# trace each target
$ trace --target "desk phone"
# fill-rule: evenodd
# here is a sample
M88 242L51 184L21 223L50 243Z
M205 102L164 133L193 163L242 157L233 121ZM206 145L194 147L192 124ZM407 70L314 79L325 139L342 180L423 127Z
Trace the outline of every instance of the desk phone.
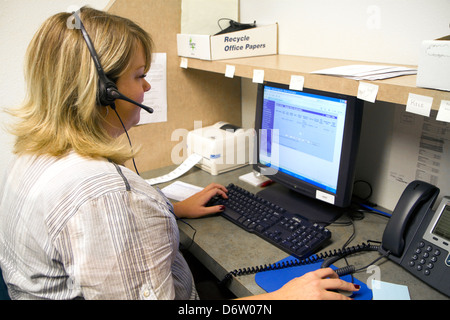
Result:
M444 294L450 297L450 197L444 197L435 212L432 208L439 194L439 188L422 181L417 180L408 184L401 196L383 233L381 245L368 245L364 244L342 250L338 250L312 255L305 254L296 256L307 258L292 260L287 263L247 268L230 272L223 281L228 280L231 276L241 275L312 263L319 260L324 259L321 267L325 267L348 255L364 251L378 251L389 259L398 264L413 275ZM338 275L342 276L355 271L354 265L337 270ZM310 253L314 248L308 247L305 253ZM265 239L276 245L271 239ZM279 247L285 250L288 248Z
M415 276L446 295L450 297L450 243L450 197L444 197L435 212L431 209L439 193L439 189L427 183L420 181L413 181L405 189L396 206L384 232L382 242L379 251L411 273Z

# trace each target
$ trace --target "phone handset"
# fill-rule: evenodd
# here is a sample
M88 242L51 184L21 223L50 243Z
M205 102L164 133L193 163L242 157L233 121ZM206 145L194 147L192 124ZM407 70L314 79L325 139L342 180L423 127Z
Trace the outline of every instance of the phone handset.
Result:
M383 249L398 257L402 255L405 245L405 240L408 230L407 226L409 226L411 221L420 210L428 211L431 208L439 193L439 189L436 187L423 181L415 180L406 187L400 198L384 231L381 245Z

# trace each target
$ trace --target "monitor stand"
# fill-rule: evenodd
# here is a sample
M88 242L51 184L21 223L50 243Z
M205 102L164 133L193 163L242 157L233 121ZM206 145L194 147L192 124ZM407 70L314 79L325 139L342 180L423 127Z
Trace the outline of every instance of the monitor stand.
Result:
M284 208L291 213L297 214L311 222L316 222L322 225L327 225L333 222L341 216L347 209L334 206L325 202L302 195L292 190L277 183L271 185L258 192L257 195L279 206Z

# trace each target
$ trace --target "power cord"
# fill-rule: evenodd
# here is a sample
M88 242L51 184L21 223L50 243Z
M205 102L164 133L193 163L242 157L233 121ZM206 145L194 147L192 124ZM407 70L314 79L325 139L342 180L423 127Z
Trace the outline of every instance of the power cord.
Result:
M353 202L359 206L364 208L366 213L367 212L382 215L382 216L391 217L391 214L388 213L377 209L375 208L376 204L369 201L368 199L372 196L373 192L373 189L371 185L368 181L363 180L359 179L361 180L355 180L354 183L354 188L355 188L357 184L364 184L368 187L368 192L366 196L353 195Z

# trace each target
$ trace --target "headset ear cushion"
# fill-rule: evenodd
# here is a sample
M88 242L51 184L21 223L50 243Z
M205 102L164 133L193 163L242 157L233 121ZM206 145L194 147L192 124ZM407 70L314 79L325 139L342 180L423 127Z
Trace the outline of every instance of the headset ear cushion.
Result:
M99 79L98 88L98 103L102 106L106 106L110 105L118 98L117 94L118 90L117 87L114 82L106 78L107 79Z

